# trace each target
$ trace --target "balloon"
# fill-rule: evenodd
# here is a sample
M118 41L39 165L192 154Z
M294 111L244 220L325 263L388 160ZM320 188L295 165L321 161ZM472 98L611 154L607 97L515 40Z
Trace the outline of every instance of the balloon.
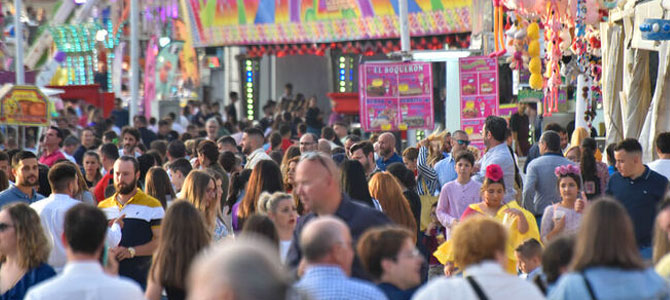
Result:
M529 39L533 40L537 40L539 37L539 27L537 23L533 22L534 23L530 23L527 29L527 35Z
M528 46L528 50L529 56L534 57L536 57L540 55L540 46L539 41L535 39L530 42Z
M543 84L543 78L541 75L537 74L533 74L530 76L529 83L530 87L533 89L538 90L542 88Z
M532 74L540 74L542 65L540 60L539 57L534 57L530 60L529 65L529 70L531 73Z

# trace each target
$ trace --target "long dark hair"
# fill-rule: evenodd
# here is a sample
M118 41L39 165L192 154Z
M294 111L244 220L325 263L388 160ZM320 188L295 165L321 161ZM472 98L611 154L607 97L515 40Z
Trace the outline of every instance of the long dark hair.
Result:
M228 207L226 214L231 214L233 205L236 203L239 196L245 189L250 177L252 170L250 169L243 169L242 171L238 171L234 172L231 176L229 188L228 197L226 202L226 206Z
M588 199L593 197L600 194L600 192L604 187L600 187L600 180L597 174L597 167L595 158L595 154L597 147L595 139L589 137L582 139L581 147L582 148L580 165L581 173L584 182L594 182L593 186L595 186L595 190L591 193L587 192Z
M403 163L397 162L398 163L393 163L387 166L387 171L397 178L399 182L409 190L415 190L417 183L413 172L408 169Z
M177 201L168 208L161 226L161 233L156 252L155 252L149 274L153 281L159 283L163 286L168 286L176 288L184 288L186 276L194 257L210 243L210 232L207 228L202 214L193 205L186 201Z
M278 165L272 160L261 160L254 167L250 176L244 197L241 201L237 214L241 219L246 218L256 212L256 206L261 193L266 192L273 193L279 191L283 191L283 184L282 175Z
M161 167L154 166L147 171L145 186L145 192L149 195L159 200L164 209L167 209L167 198L169 195L171 200L175 200L175 194L171 185L169 177L165 170Z
M355 160L344 160L341 165L341 185L342 191L348 194L353 199L361 202L371 207L374 207L369 190L365 173L363 167L359 161Z
M582 219L581 228L577 237L570 269L574 271L582 271L590 267L602 266L619 268L629 270L643 270L645 266L637 248L632 221L625 208L617 201L608 197L603 197L591 203Z
M274 223L270 218L265 215L259 214L254 214L249 216L247 220L246 220L242 229L242 235L254 234L262 236L267 238L271 243L277 247L279 247L279 243L280 241L277 229Z

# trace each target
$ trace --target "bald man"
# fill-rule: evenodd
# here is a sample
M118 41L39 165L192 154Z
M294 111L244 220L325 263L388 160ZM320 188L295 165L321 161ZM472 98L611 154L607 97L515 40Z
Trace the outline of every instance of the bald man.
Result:
M369 228L376 226L388 224L389 220L383 213L372 208L359 204L341 191L339 170L330 156L319 152L310 152L303 155L296 169L294 190L302 203L311 210L311 213L300 218L294 232L293 241L287 257L288 265L295 269L302 260L301 242L299 238L306 225L319 216L326 216L330 215L340 219L349 226L354 242ZM369 277L362 267L359 260L355 258L352 270L352 276L357 278L368 279Z
M319 139L318 142L318 151L330 155L332 154L331 143L331 142L325 139Z
M346 224L339 219L331 216L322 216L306 225L300 237L301 248L307 264L304 275L295 285L296 290L314 299L386 299L385 295L375 286L368 282L350 278L354 253L351 235Z
M379 157L376 162L377 168L381 171L386 171L386 167L392 163L398 162L403 163L402 157L395 152L395 148L396 142L395 136L389 132L385 132L379 136L378 140L379 148Z
M258 238L241 236L233 240L229 239L223 241L208 251L205 251L195 259L188 275L188 300L215 299L285 299L290 298L287 291L290 284L285 272L278 259L276 253L272 253L272 245L267 241Z

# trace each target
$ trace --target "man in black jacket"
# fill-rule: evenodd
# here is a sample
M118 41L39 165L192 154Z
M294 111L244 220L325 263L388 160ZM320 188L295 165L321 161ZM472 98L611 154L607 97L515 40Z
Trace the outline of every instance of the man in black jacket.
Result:
M334 161L327 155L317 152L310 152L303 155L301 160L296 169L295 182L295 191L306 208L313 212L301 217L294 231L294 237L286 260L291 268L296 268L300 264L302 257L299 238L305 225L319 216L331 215L340 219L345 222L350 229L354 245L363 233L369 228L390 223L388 217L379 211L355 202L347 195L341 192L339 171ZM369 275L364 270L357 255L352 266L352 277L364 279L369 279Z

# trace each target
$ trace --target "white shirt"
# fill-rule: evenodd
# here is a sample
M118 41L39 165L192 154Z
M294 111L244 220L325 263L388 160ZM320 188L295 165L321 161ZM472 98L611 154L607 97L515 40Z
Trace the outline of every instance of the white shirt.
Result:
M41 222L47 237L52 247L48 260L48 264L54 268L59 273L65 265L67 261L66 253L62 241L65 213L72 207L82 202L76 200L65 194L52 194L47 198L43 199L33 203L29 206L39 214Z
M139 285L131 280L119 277L114 277L104 273L101 265L95 261L89 261L85 262L69 262L65 267L63 273L39 284L30 289L24 299L35 300L39 299L60 300L78 299L79 300L111 300L122 299L127 300L144 299L143 293Z
M173 121L171 129L175 131L180 135L184 133L185 131L184 127L183 127L178 123Z
M283 265L286 261L286 258L291 245L292 240L285 240L287 241L282 240L281 242L280 240L280 258Z
M652 170L664 176L669 180L670 180L670 159L658 159L648 164L648 167Z
M70 155L66 152L61 149L61 153L63 154L66 159L75 164L77 164L77 163L74 157Z
M126 156L125 152L123 148L119 149L119 155L120 157L125 156ZM134 157L136 158L142 155L141 154L141 153L137 151L134 152Z
M49 197L35 202L30 205L38 214L48 239L52 247L48 260L48 264L54 268L59 274L67 262L66 252L61 238L64 231L64 220L66 212L72 207L83 202L76 200L65 194L51 194ZM116 223L110 228L108 228L106 236L106 246L111 247L118 246L122 236L120 226Z
M265 152L262 147L258 149L257 149L250 154L247 158L247 162L245 166L245 169L253 169L258 162L262 160L272 160L272 158L266 153Z
M510 274L506 273L498 263L491 261L486 261L479 264L471 266L465 269L464 276L472 276L475 281L480 287L485 295L492 300L497 299L506 300L508 299L521 300L527 299L532 300L545 298L535 285ZM464 277L452 277L450 278L440 277L429 282L415 293L413 300L450 299L470 299L475 300L479 299L472 287Z
M484 154L480 160L480 171L471 178L481 183L484 181L487 167L492 164L498 164L501 168L503 172L503 180L506 193L504 198L504 202L507 203L515 199L516 191L514 188L515 179L515 163L512 155L506 143L503 143L491 148Z

